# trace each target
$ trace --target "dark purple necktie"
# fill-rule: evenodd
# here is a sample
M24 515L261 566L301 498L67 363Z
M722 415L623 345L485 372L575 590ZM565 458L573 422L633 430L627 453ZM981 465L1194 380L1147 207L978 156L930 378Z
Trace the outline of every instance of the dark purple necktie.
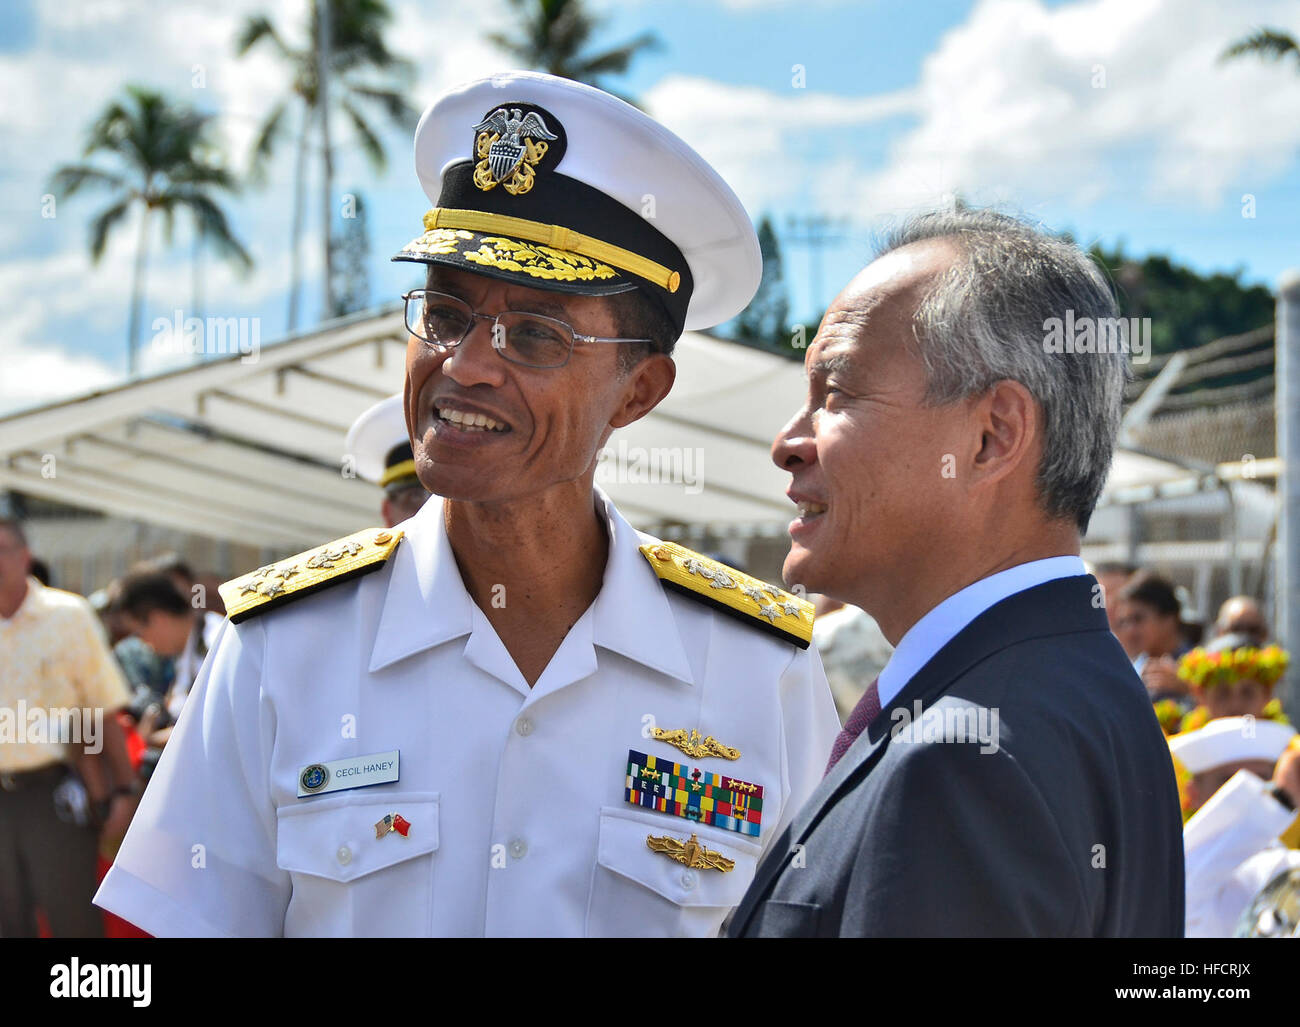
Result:
M829 775L835 765L856 740L861 733L866 730L881 712L878 685L878 678L870 684L861 698L852 710L848 719L833 745L825 774Z

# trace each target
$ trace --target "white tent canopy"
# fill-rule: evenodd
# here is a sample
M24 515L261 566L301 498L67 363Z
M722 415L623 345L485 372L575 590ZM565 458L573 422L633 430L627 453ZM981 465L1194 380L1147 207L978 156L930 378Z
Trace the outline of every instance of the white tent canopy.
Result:
M398 310L389 309L330 323L319 330L264 346L246 358L236 354L0 418L0 488L218 538L274 548L303 547L376 523L379 503L377 487L346 475L344 437L352 421L373 402L402 389L406 337ZM690 332L677 345L678 378L671 394L649 417L614 434L597 479L634 524L706 524L730 531L777 531L793 512L783 493L788 478L769 461L770 441L801 401L804 385L800 365L754 349Z

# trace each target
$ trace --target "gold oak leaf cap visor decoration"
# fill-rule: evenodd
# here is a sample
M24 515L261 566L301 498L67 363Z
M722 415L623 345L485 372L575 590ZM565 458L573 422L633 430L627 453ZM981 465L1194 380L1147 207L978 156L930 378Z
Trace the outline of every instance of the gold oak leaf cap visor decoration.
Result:
M638 288L662 306L676 330L709 328L735 317L753 297L761 277L761 256L754 228L738 198L712 167L682 140L641 111L596 88L534 72L510 72L464 84L442 94L423 114L415 134L415 167L423 189L435 205L424 217L424 231L392 259L444 265L545 290L592 296L610 295Z

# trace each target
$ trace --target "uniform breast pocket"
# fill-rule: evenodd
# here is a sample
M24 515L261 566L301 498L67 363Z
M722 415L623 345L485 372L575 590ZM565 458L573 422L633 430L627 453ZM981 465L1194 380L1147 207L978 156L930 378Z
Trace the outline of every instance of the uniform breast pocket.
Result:
M716 935L728 912L739 903L754 876L761 849L757 844L734 833L666 815L657 816L628 808L604 807L600 813L599 840L586 920L587 936L683 937ZM734 864L730 870L688 865L673 857L672 853L689 858L698 854L695 845ZM657 846L670 851L656 851L647 841L655 837Z
M285 923L285 936L384 936L421 937L430 935L436 853L439 846L439 794L434 792L355 792L278 809L277 864L291 875L293 888ZM395 818L383 829L384 817L391 815Z

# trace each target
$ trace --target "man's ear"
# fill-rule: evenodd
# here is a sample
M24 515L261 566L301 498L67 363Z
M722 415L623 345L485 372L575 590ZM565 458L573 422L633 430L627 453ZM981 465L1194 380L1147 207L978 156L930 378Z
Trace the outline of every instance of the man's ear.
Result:
M981 433L980 445L972 466L974 473L990 481L1001 480L1014 471L1028 457L1040 432L1040 419L1037 403L1024 385L1014 380L1001 380L979 399L976 411L976 423Z
M413 408L414 399L411 378L411 370L415 346L418 341L412 337L408 342L408 351L406 363L406 371L403 381L403 411L406 424L408 438L412 438L414 425Z
M675 380L675 362L666 354L656 353L642 359L627 376L622 403L608 423L612 429L621 428L642 418L657 406L669 392Z

